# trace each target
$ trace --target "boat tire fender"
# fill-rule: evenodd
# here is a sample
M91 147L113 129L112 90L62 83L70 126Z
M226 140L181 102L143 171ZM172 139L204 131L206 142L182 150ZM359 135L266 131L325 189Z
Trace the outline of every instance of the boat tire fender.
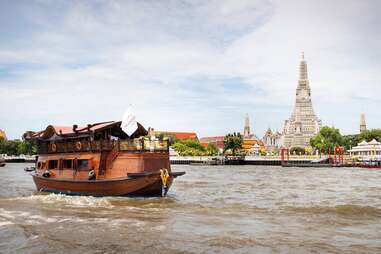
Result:
M43 174L42 175L42 176L47 178L51 176L51 174L49 170L45 170Z
M95 180L96 179L96 175L94 170L90 170L92 171L89 171L88 176L88 180Z
M82 143L79 141L78 140L75 144L75 147L78 151L82 149Z

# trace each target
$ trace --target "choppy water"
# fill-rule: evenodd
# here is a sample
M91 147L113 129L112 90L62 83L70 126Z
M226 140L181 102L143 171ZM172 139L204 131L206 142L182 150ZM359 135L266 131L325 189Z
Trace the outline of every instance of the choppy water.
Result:
M36 193L32 179L23 170L26 164L7 164L6 168L0 168L0 253L183 253L381 253L381 170L312 168L307 169L252 166L173 166L173 170L184 170L188 173L177 180L166 198L114 198L74 197L51 194L47 195Z

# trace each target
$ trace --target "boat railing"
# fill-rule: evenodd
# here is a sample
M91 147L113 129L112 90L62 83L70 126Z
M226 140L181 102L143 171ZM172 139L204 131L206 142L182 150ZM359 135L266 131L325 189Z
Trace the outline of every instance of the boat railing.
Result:
M84 152L96 152L116 150L117 151L140 152L169 152L169 142L166 140L156 140L134 139L129 140L98 140L90 141L86 140L68 141L60 141L48 143L40 143L38 147L39 154L54 153L61 153Z

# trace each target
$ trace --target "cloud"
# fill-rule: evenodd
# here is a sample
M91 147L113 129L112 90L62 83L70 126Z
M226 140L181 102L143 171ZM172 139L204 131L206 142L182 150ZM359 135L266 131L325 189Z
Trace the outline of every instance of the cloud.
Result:
M222 135L230 131L242 131L245 112L253 118L254 130L259 137L268 127L281 129L284 120L291 114L298 75L298 67L301 50L306 54L315 111L325 124L333 123L347 133L357 132L359 113L366 112L369 126L376 128L381 124L376 109L381 103L377 95L380 91L380 35L377 31L381 20L377 14L378 2L363 1L284 1L60 1L53 3L46 1L2 3L0 22L9 26L0 25L9 36L0 36L0 125L11 138L19 137L26 129L38 130L51 123L61 124L86 123L120 118L126 107L131 103L135 104L137 116L145 125L164 130L198 131L199 135ZM10 13L21 17L18 21L11 19Z

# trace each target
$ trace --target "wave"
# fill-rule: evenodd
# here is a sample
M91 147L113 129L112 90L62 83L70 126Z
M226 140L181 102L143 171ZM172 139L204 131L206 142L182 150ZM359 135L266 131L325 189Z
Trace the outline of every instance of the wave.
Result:
M114 208L110 201L106 198L102 197L82 196L70 196L62 194L36 194L38 195L33 195L25 197L21 197L13 198L13 200L26 201L34 201L41 202L47 204L61 204L69 206L80 207L95 207L110 208Z
M298 213L321 214L330 214L342 216L348 216L362 218L368 217L381 218L381 209L376 207L346 204L344 205L339 205L330 207L326 206L301 207L292 207L288 206L283 208L283 210L290 211Z
M4 226L13 225L14 225L14 223L10 221L0 221L0 228Z

